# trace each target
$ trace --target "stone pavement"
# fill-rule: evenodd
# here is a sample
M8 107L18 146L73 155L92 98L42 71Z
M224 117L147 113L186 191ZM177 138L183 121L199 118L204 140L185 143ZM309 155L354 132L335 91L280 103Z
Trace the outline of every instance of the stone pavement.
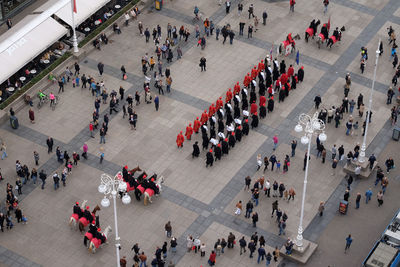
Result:
M329 17L322 14L322 5L318 0L297 4L295 14L288 13L288 3L279 1L244 1L244 12L250 3L254 3L256 12L260 17L264 7L269 13L267 26L260 25L252 40L236 35L233 46L219 43L212 37L208 38L205 51L195 46L193 12L196 1L175 0L166 3L162 11L142 14L140 19L150 30L158 24L162 26L164 35L167 22L177 26L186 25L193 34L187 43L181 42L184 58L169 64L173 80L172 93L161 97L160 109L157 113L152 105L140 105L135 108L139 116L137 131L131 131L127 122L120 113L112 114L105 146L105 161L100 166L98 137L91 139L87 128L93 109L93 98L87 90L67 86L55 111L45 107L36 111L36 124L29 124L27 107L17 114L21 124L21 128L14 132L8 124L0 126L0 136L7 143L9 156L1 165L2 172L8 182L14 183L15 163L16 158L33 167L32 151L37 150L41 157L41 167L50 175L44 192L32 184L24 186L21 205L30 220L28 225L20 226L5 234L7 238L0 240L0 261L17 266L28 266L34 262L44 266L106 266L114 264L115 256L113 237L109 237L109 245L102 248L94 255L89 255L82 245L82 236L66 227L74 201L88 199L91 207L95 207L102 197L97 191L100 174L104 172L113 175L126 163L130 168L138 165L149 173L155 172L166 177L162 195L147 207L135 202L124 208L118 201L119 231L121 236L122 254L131 257L129 248L136 241L150 258L156 246L165 241L163 226L169 219L172 223L174 236L178 237L179 250L171 259L181 266L199 266L207 261L185 253L187 235L199 236L207 246L207 257L217 237L226 237L231 230L238 237L245 235L247 240L255 230L266 239L269 251L276 246L281 246L285 239L277 235L277 226L269 215L272 201L262 196L257 210L260 220L256 230L244 217L236 218L232 215L237 200L248 201L250 195L243 190L243 178L249 174L253 180L263 174L256 172L256 154L268 155L272 153L272 135L279 134L280 144L275 153L280 160L290 151L290 140L301 137L293 131L300 113L314 113L313 100L316 93L322 96L324 106L337 105L341 101L345 72L351 72L353 80L350 96L354 98L361 92L367 100L374 64L368 64L364 74L360 76L357 64L360 47L366 45L370 52L370 62L374 61L374 51L379 38L385 40L388 21L395 21L400 3L394 0L376 4L357 1L331 1L329 8L332 26L347 26L341 43L329 50L323 47L319 50L313 41L306 43L301 40L297 42L301 64L305 66L305 81L297 87L283 103L277 103L274 112L261 122L259 129L250 132L224 160L207 169L202 161L205 155L193 160L190 155L192 142L200 139L196 135L191 142L186 141L183 149L177 150L175 144L176 135L181 130L237 81L241 81L250 68L268 54L273 43L275 48L290 32L302 34L312 19L318 17L324 22ZM118 90L120 85L127 89L126 95L142 90L143 77L139 60L145 53L154 54L154 45L146 45L134 22L127 28L122 26L122 34L113 36L112 43L92 53L80 63L82 72L104 81L108 90ZM336 218L336 206L343 191L343 173L331 177L330 160L324 166L313 157L311 162L304 221L306 238L317 242L324 231ZM389 49L385 42L385 53L380 60L373 109L373 119L367 140L368 152L381 153L390 141L391 127L386 121L390 107L384 104L388 78L391 72L391 63L387 61ZM288 215L287 237L295 238L300 214L300 202L303 180L302 166L305 147L299 144L288 173L266 171L267 179L281 181L288 187L293 186L297 193L296 199L290 203L280 200L280 206ZM89 159L81 161L68 178L67 186L54 193L51 178L52 172L62 170L53 154L48 156L45 141L50 134L55 140L55 145L68 152L79 151L85 141L89 147ZM198 4L203 17L210 17L220 28L227 22L237 31L239 19L236 9L237 1L232 1L231 14L225 15L225 7L219 7L215 1L204 1ZM329 124L327 128L328 139L325 145L329 150L333 143L344 144L346 151L362 140L360 134L349 137L344 135L344 124L337 131ZM255 264L235 251L217 259L219 266L251 266ZM100 216L102 228L113 224L112 209L101 209ZM325 216L321 219L315 216L319 201L328 201ZM207 59L207 72L199 72L198 61L203 54ZM100 60L106 65L103 77L99 77L96 65ZM120 66L124 64L128 72L128 80L121 81ZM107 111L107 105L101 105L101 118ZM295 57L290 56L284 60L293 65ZM323 256L328 247L317 251ZM248 24L246 11L242 16ZM6 190L3 182L0 190Z

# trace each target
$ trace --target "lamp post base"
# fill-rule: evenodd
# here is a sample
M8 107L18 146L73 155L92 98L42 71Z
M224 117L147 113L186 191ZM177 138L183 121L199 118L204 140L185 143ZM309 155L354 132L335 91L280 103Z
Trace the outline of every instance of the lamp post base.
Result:
M292 252L290 255L286 253L286 248L284 244L280 250L280 254L281 256L301 264L306 264L309 259L315 251L316 250L318 245L317 244L307 240L303 239L302 241L302 245L303 246L299 247L295 244L293 247Z

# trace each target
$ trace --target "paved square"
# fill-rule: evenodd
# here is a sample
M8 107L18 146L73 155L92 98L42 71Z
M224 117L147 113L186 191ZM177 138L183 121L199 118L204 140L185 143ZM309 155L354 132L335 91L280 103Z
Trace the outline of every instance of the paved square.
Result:
M0 137L7 145L8 157L0 162L1 172L6 179L0 186L5 193L6 183L15 184L15 161L19 160L30 168L34 167L33 150L40 153L40 169L46 170L48 177L45 190L30 182L22 188L21 205L30 222L26 225L17 225L12 231L5 231L0 241L0 262L8 266L111 266L115 264L114 221L112 208L103 208L99 213L102 230L109 224L113 229L106 244L93 256L82 246L83 235L69 228L67 224L74 202L86 199L91 208L100 203L102 196L97 190L102 172L113 175L125 165L133 168L138 165L149 174L158 173L166 178L161 196L155 198L152 204L146 206L132 198L132 203L125 207L117 200L121 256L126 255L131 267L133 254L130 249L137 241L151 262L156 247L161 246L166 239L163 226L171 220L174 236L178 238L178 250L176 255L168 255L167 261L172 260L179 266L205 266L210 252L217 238L227 238L229 232L234 232L238 240L242 235L248 240L255 230L266 238L267 252L276 246L281 247L288 237L295 239L299 222L304 174L302 170L306 147L300 143L300 135L293 130L301 113L311 114L315 112L313 100L318 93L322 98L321 108L341 105L343 97L344 75L351 72L352 82L349 99L355 99L362 92L366 104L372 82L376 47L380 38L384 44L384 53L380 58L372 108L373 115L367 138L367 153L381 154L389 143L392 129L388 120L391 106L386 105L386 92L393 74L386 29L390 25L399 30L400 2L395 0L376 1L331 1L328 14L324 15L321 0L299 1L293 13L289 13L288 1L243 1L244 8L241 17L237 12L237 0L232 1L231 13L225 15L225 6L218 6L218 1L166 0L162 10L144 9L136 22L122 28L122 35L110 35L110 44L90 53L80 62L81 72L105 83L108 92L124 87L126 96L140 91L142 104L134 107L138 115L137 130L131 130L127 119L122 119L122 112L111 115L105 144L99 144L99 133L91 139L88 128L94 108L94 98L87 89L74 88L68 83L54 112L46 106L39 110L35 106L36 124L30 124L27 106L17 113L21 126L15 131L7 123L0 126ZM286 37L289 32L300 35L301 40L296 41L300 54L300 66L295 63L295 55L277 58L294 65L296 70L303 65L305 69L305 78L283 103L279 103L276 95L274 111L261 120L258 128L253 130L238 143L222 161L217 161L212 168L205 168L205 151L196 160L191 157L193 141L201 141L201 134L193 135L191 142L186 140L182 149L176 149L176 135L213 103L238 81L242 84L244 76L268 54L272 46L274 58L277 47ZM331 225L340 225L341 220L335 220L338 200L342 198L344 187L342 162L336 175L332 175L330 150L333 144L344 145L345 154L358 143L362 143L362 119L355 108L353 116L361 128L351 136L345 136L345 124L349 117L346 113L337 130L332 122L326 126L328 156L325 165L316 157L315 140L313 140L304 217L304 238L323 244L310 265L344 264L352 267L360 262L348 257L336 261L331 253L324 259L327 241L322 237L323 232L332 233ZM175 45L173 62L169 64L163 59L163 71L168 65L173 80L171 93L160 97L160 110L156 111L153 104L146 105L144 101L141 59L145 54L156 57L152 37L147 45L137 26L138 20L151 30L160 24L164 40L168 22L179 29L182 24L191 32L188 42L179 41L184 56L178 61ZM267 170L264 178L284 183L287 189L293 187L296 192L295 200L289 202L279 199L279 207L288 214L286 236L280 236L275 217L271 218L271 203L275 199L260 195L260 204L255 209L260 217L256 228L252 227L250 219L234 216L235 205L240 199L245 205L252 195L244 189L244 177L249 175L254 181L263 175L262 170L256 171L256 155L270 156L273 152L281 162L290 151L290 142L294 139L299 140L288 173ZM54 192L51 174L64 168L56 161L54 153L47 155L46 136L52 136L61 150L81 152L84 142L89 145L89 160L82 159L67 178L67 185ZM207 38L207 44L204 50L197 46L193 9L197 3L203 18L209 18L220 28L229 23L236 35L232 45L215 40L215 34ZM304 43L304 32L311 20L317 18L324 24L331 18L331 28L346 26L341 42L329 49L324 46L319 50L314 39ZM256 261L242 256L236 248L217 258L217 266L257 266ZM198 236L207 246L205 258L185 252L187 235ZM253 38L247 39L247 26L255 22L248 19L247 9L252 2L260 22ZM368 47L369 59L364 74L359 73L360 46ZM320 201L326 201L326 212L323 218L316 216ZM207 72L200 72L199 60L203 56L207 58ZM272 138L276 133L280 139L277 151L272 152ZM99 122L108 111L108 104L101 104ZM244 37L238 34L240 20L246 23ZM99 61L105 64L105 73L100 77L97 68ZM129 79L122 81L120 69L124 64ZM263 9L268 11L267 26L261 24ZM105 149L105 161L99 164L100 147ZM342 236L333 237L335 248L341 246ZM280 258L278 263L282 266L293 264ZM151 87L153 96L157 93L152 78ZM55 85L47 91L59 91ZM200 32L204 33L204 26L199 24Z

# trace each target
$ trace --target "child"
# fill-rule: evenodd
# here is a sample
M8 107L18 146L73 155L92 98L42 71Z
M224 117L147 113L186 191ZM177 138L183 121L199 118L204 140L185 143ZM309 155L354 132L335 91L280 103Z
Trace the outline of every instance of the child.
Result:
M73 162L69 161L67 166L68 170L68 173L71 173L72 169L72 163Z
M22 218L22 224L27 224L27 218L23 213Z
M284 193L284 200L288 200L288 194L289 196L288 190L285 190Z
M73 88L77 87L76 86L76 79L72 79Z
M104 157L104 149L102 146L100 149L100 164L102 164Z
M64 188L66 185L66 178L68 173L68 169L67 168L63 168L65 169L63 170L61 179L63 183Z
M77 87L79 87L80 79L78 76L76 76L75 81Z
M11 215L8 215L6 218L6 223L7 229L12 229L13 226L12 219Z
M277 171L281 172L280 171L281 164L279 159L276 164L276 168L277 166L276 171L279 172Z

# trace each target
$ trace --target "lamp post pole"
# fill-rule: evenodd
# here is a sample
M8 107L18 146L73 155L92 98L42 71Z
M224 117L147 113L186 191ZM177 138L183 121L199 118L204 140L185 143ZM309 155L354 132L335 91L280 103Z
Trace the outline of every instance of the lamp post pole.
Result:
M295 130L297 133L303 132L303 124L304 126L304 135L301 139L301 144L308 144L306 159L306 164L304 180L303 185L303 189L301 209L299 225L298 230L298 234L296 240L296 245L301 252L304 249L303 244L303 225L304 211L306 192L308 180L309 160L310 156L311 144L314 133L320 133L319 138L322 142L326 141L327 137L324 132L325 126L324 122L318 118L318 111L312 117L306 114L301 114L299 117L299 123L296 125Z
M364 136L359 157L359 161L360 163L364 163L366 160L365 152L366 150L366 139L368 131L369 121L369 116L371 116L371 112L373 95L374 88L375 84L377 68L378 64L379 54L380 54L379 47L381 40L379 40L378 47L378 49L376 51L376 59L375 63L373 79L371 88L370 93L368 107L368 115L367 115L365 123L366 123Z
M115 183L112 183L112 192L111 192L113 199L114 214L115 230L115 239L116 245L115 243L116 248L117 262L117 266L120 267L120 256L119 252L120 244L120 238L118 234L118 221L117 216L116 199L116 195L117 193L115 189Z
M120 238L118 234L118 222L117 213L116 200L117 190L125 192L127 187L126 183L122 179L122 175L120 171L113 178L106 174L101 174L101 183L98 188L99 192L104 194L105 196L101 202L102 207L107 207L110 205L110 201L108 197L111 195L113 199L114 218L115 228L115 241L117 260L117 266L120 267L120 255L119 251L120 247ZM121 200L125 204L129 204L131 200L129 196L125 193Z
M302 200L301 209L300 220L298 229L298 233L296 243L297 247L302 248L303 248L303 235L302 237L303 229L303 224L304 210L306 191L307 187L308 177L309 161L311 144L312 134L308 134L309 141L308 144L307 155L306 164L305 175L303 183L303 189Z
M77 40L75 27L74 14L74 10L75 0L71 0L71 5L72 21L72 26L73 34L72 38L73 46L73 51L74 53L78 53L79 52Z

